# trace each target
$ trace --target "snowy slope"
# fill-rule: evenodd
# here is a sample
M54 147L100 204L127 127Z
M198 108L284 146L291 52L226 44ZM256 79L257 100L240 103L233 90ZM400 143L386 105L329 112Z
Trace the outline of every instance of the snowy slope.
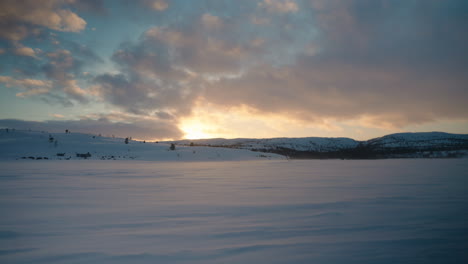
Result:
M203 145L220 146L244 149L250 149L273 150L279 148L283 148L292 149L300 151L316 151L321 152L338 151L336 150L355 148L359 143L359 142L349 138L332 138L310 137L304 138L282 138L260 139L214 139L188 140L176 141L177 144L187 145L193 142L197 145Z
M52 133L32 131L24 131L0 129L0 159L83 159L76 154L90 155L89 159L106 159L162 160L202 161L221 160L280 159L285 157L277 154L281 154L294 158L343 158L347 159L376 158L462 157L468 155L468 135L461 135L438 132L414 133L403 133L393 134L365 141L358 141L348 138L326 138L312 137L302 138L236 139L210 139L173 141L177 146L175 151L168 150L172 142L146 143L135 141L125 144L123 138L116 138L102 137L88 134L70 133ZM269 152L268 154L260 152L253 152L250 150ZM49 137L54 138L50 142ZM194 146L190 146L193 142Z
M467 156L468 152L468 135L443 133L444 132L422 132L420 133L400 133L388 135L366 141L358 141L348 138L321 138L317 137L297 138L248 139L217 139L187 140L175 141L176 144L183 145L188 145L193 144L197 145L225 147L239 149L243 149L258 150L282 154L295 158L345 158L349 159L374 158L411 158L434 157L458 157Z
M126 145L123 138L113 138L96 136L87 134L73 133L49 133L45 132L9 130L0 129L0 159L6 160L21 159L83 159L76 154L92 155L86 159L112 159L120 160L124 159L169 161L173 160L192 161L231 160L281 159L285 157L276 154L255 152L248 150L221 148L177 146L174 151L169 150L170 144L166 143L144 143L140 141L131 141ZM50 135L54 140L49 141Z
M395 134L387 135L383 137L372 139L366 142L366 145L371 146L375 148L384 148L388 149L393 148L417 148L424 149L433 147L448 148L466 145L468 142L468 135L454 134L445 133L441 132L421 132L419 133L399 133Z

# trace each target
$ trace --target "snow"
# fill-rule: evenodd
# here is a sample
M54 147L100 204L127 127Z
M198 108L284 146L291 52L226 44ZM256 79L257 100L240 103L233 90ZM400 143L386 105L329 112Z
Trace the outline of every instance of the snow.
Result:
M136 141L130 140L129 144L125 144L123 138L102 137L95 135L75 133L52 133L33 131L28 131L8 130L2 129L0 132L0 160L13 160L25 158L56 159L81 159L75 154L87 154L89 151L92 160L101 159L163 161L205 161L216 160L220 161L233 160L285 159L283 156L269 153L253 152L249 150L219 148L178 146L174 151L169 150L170 144L161 142L162 143ZM54 140L49 141L50 135Z
M467 241L468 233L468 193L466 189L468 178L468 159L451 159L431 160L423 159L395 160L362 161L320 160L295 161L277 160L206 162L181 162L73 160L66 161L50 160L20 160L0 161L0 263L136 263L371 263L468 263Z
M166 161L223 161L246 160L285 159L285 157L277 154L258 152L259 151L274 152L284 154L287 149L309 152L330 152L355 151L355 155L346 158L361 158L366 155L356 155L356 153L370 153L369 150L379 154L371 157L390 158L421 158L464 157L468 156L468 135L460 135L437 132L421 133L400 133L360 142L349 138L326 138L310 137L304 138L238 139L215 139L185 140L161 142L144 142L130 140L129 144L125 144L123 138L103 137L96 135L73 133L53 133L29 131L23 131L0 129L0 160L33 159L83 159L77 155L88 155L87 159ZM172 151L168 149L171 143L176 143L176 150ZM49 141L50 136L54 139ZM190 146L193 142L195 146Z
M434 150L444 150L451 149L456 150L463 149L467 150L468 142L468 135L462 134L452 134L440 132L420 132L416 133L400 133L387 135L379 138L372 139L365 141L358 141L348 138L331 138L317 137L295 138L248 139L244 138L232 139L213 139L191 140L186 140L174 141L178 144L189 145L192 141L197 145L202 145L223 146L241 149L250 149L273 150L277 148L285 148L300 151L323 152L331 152L356 148L357 146L366 147L371 147L377 149L382 149L388 151L392 151L392 149L404 148L418 150L425 150L429 149Z
M417 133L400 133L388 135L380 138L373 139L368 141L367 144L384 148L400 148L404 147L421 148L429 147L434 146L440 146L444 147L460 145L465 144L468 140L468 135L460 134L452 134L440 132L421 132Z
M306 137L304 138L287 138L253 139L237 138L239 139L212 139L190 140L186 140L176 141L176 143L188 145L192 142L201 145L224 146L233 147L243 149L264 149L268 150L278 148L276 147L293 149L301 151L336 151L342 149L347 149L355 147L360 143L350 138L333 138L311 137Z

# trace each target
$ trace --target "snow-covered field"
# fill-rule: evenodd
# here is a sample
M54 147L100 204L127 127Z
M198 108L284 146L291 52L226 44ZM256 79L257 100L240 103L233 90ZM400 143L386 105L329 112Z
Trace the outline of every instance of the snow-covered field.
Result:
M264 153L241 149L216 148L199 146L177 146L174 150L170 150L170 144L162 142L146 142L130 140L126 145L123 138L102 137L97 135L74 133L50 133L38 131L22 131L18 130L6 132L6 129L0 129L0 160L6 160L31 159L44 161L45 160L83 160L77 155L90 155L85 159L92 160L134 160L157 161L212 161L259 160L286 159L283 156L271 153Z
M269 263L468 263L468 159L436 160L414 160L343 161L339 160L210 162L176 162L72 160L66 161L0 161L0 263Z

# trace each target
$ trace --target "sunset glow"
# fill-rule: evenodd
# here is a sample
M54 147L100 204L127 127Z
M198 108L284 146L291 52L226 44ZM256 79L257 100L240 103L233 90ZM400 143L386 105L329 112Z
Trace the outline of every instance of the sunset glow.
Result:
M187 121L180 125L181 130L185 133L183 138L188 139L196 139L211 138L214 136L204 132L207 130L206 129L203 124L199 123L195 120L190 120L192 121Z
M61 131L71 128L78 132L113 134L117 136L152 140L217 137L286 137L325 136L367 139L397 132L436 131L468 133L467 45L466 1L458 0L438 1L383 1L279 0L187 1L183 0L87 1L14 1L0 1L0 100L0 127Z

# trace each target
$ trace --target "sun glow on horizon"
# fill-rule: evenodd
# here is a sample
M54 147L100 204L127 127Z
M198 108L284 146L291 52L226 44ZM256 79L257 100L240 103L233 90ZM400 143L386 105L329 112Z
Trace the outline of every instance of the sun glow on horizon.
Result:
M193 120L188 120L184 122L180 125L180 129L184 132L184 138L187 139L199 139L212 138L213 136L206 132L206 129L204 125L196 120L192 119Z

